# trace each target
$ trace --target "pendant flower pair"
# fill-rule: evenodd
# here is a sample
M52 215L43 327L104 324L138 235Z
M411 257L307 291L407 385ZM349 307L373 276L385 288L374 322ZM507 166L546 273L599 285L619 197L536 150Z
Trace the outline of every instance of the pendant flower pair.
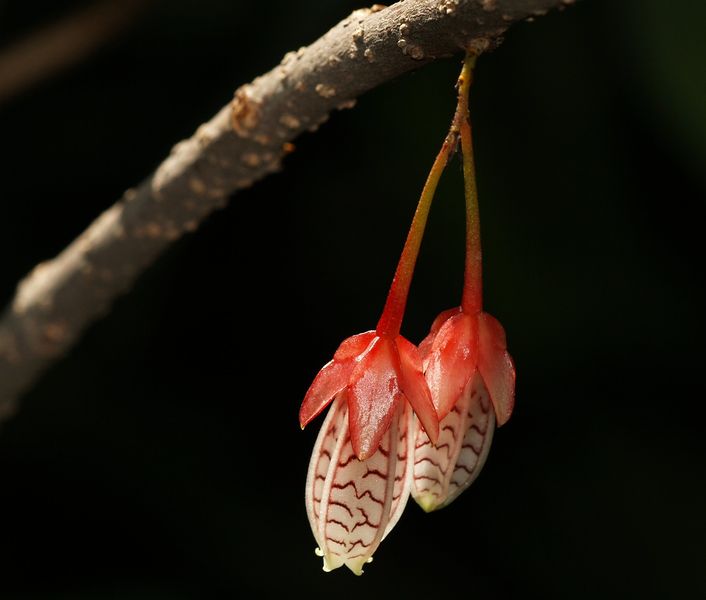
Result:
M468 52L458 83L458 103L452 124L423 189L377 329L347 338L317 375L304 398L299 417L302 428L331 404L316 442L307 474L306 503L308 516L326 572L344 565L358 575L399 519L411 494L426 512L447 505L472 483L486 459L495 426L507 422L513 409L515 373L501 324L482 310L480 234L468 104L468 98L475 55ZM407 298L431 203L439 178L460 142L463 161L466 203L466 263L461 306L441 313L418 348L400 334Z

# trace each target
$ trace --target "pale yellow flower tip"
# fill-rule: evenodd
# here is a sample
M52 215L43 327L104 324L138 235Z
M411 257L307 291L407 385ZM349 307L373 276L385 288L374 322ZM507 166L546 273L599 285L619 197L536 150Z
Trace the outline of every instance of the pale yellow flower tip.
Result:
M373 557L361 557L351 560L341 560L340 558L333 556L328 556L322 551L320 547L315 547L315 555L323 558L323 572L330 572L344 565L350 569L354 574L359 576L363 574L363 565L373 562Z
M420 507L427 513L429 513L441 507L433 494L422 494L414 497L415 500Z
M340 567L344 564L342 560L335 556L328 555L323 552L320 547L315 547L315 553L316 555L323 558L323 568L322 566L324 572L330 572Z
M346 565L355 575L359 576L363 574L363 566L370 561L364 557L360 557L355 559L346 561Z

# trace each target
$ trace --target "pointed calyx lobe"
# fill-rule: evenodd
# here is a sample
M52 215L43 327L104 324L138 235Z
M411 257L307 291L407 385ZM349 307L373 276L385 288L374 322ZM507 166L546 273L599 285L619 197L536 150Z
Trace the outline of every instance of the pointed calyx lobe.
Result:
M428 383L439 419L441 420L448 414L462 394L475 370L478 362L478 330L477 319L462 312L459 312L448 317L431 336L431 344L422 342L423 346L430 350L425 359L425 376Z
M308 423L321 413L332 400L347 387L352 373L359 361L359 357L364 355L375 336L375 331L369 331L348 338L342 342L334 355L333 360L329 361L319 372L310 386L306 394L299 413L300 425L303 429Z
M499 321L487 313L481 313L478 318L479 326L479 357L478 370L486 385L495 410L498 426L502 426L509 420L514 407L515 381L516 377L514 363L506 347L506 339L504 330Z
M400 335L393 337L369 331L346 339L336 352L333 359L323 367L308 390L300 410L300 423L302 428L315 417L336 397L341 397L348 405L348 423L353 451L360 460L368 459L377 451L383 436L389 427L394 413L400 403L409 402L430 438L435 440L438 435L438 420L422 370L421 358L416 347Z
M425 375L440 422L446 417L460 398L477 371L491 398L499 427L508 421L514 405L515 371L513 362L506 348L505 334L501 324L489 314L482 312L472 316L465 313L460 308L446 311L439 316L425 340L420 344Z

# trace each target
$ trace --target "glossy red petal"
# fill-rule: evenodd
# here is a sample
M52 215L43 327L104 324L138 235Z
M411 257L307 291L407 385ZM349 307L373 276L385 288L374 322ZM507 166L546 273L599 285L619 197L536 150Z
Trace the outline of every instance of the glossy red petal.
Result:
M430 333L437 333L444 323L450 318L461 313L462 310L460 306L458 306L441 312L435 319L432 324L430 329Z
M429 438L435 443L439 433L439 420L432 399L431 394L422 371L422 363L419 351L413 344L401 336L396 338L400 359L402 376L401 387L406 398L412 407Z
M343 361L356 358L366 350L376 335L375 331L368 331L350 337L344 340L337 349L334 355L334 361Z
M507 422L511 415L514 407L515 381L515 369L513 361L506 349L506 339L503 327L495 318L486 313L481 313L478 320L479 324L479 354L478 369L484 380L494 406L498 427Z
M400 387L400 361L396 345L393 340L387 337L377 337L373 341L364 357L358 362L352 374L348 390L349 420L352 447L360 460L366 460L376 452L383 436L389 427L396 406L403 396Z
M428 356L431 351L434 339L442 325L451 317L459 313L461 309L458 306L444 311L437 316L433 322L429 333L422 341L419 345L418 348L423 363L426 363Z
M461 313L449 318L443 323L434 339L425 368L425 376L439 420L443 420L460 397L476 369L478 357L478 322L476 317Z
M334 359L325 365L317 375L306 394L300 410L299 419L302 428L323 411L333 398L347 386L358 359L366 350L376 335L374 331L369 331L346 338L340 345L334 355Z
M321 369L315 378L306 394L300 409L299 416L300 426L303 428L313 419L330 403L332 399L348 385L351 375L357 363L352 359L345 361L332 360Z

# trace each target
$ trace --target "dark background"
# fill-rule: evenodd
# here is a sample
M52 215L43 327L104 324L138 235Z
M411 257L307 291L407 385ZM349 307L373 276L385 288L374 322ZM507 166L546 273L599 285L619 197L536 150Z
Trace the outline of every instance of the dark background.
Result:
M440 61L365 95L354 110L338 113L315 134L303 135L282 171L234 197L230 205L172 248L24 401L20 413L0 430L0 598L159 599L302 596L306 598L702 598L706 596L704 382L703 206L706 199L705 4L694 0L584 0L568 10L511 28L502 47L479 62L472 99L484 243L486 309L503 322L518 369L517 408L510 422L497 433L486 467L474 486L447 509L427 516L413 503L360 579L343 569L324 575L305 513L302 486L319 422L300 432L297 409L312 378L343 338L375 326L418 194L451 117L459 58ZM172 147L227 102L236 87L274 66L285 52L311 42L360 4L352 1L157 1L130 30L80 64L0 106L0 300L10 300L15 283L36 263L54 256L122 193L148 175ZM419 342L437 312L459 303L464 220L460 170L455 163L442 180L414 283L403 333ZM82 3L0 1L0 48Z

